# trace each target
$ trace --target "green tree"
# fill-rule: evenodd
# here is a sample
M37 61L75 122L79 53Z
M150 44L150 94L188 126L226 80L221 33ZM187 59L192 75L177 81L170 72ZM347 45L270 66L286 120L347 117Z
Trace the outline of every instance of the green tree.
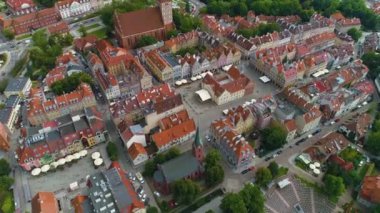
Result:
M279 173L279 169L280 169L278 164L274 161L272 161L268 166L268 168L270 171L272 175L272 177L277 177Z
M8 176L0 176L0 191L5 191L9 190L9 189L12 185L14 183L14 179Z
M0 93L3 93L5 90L8 84L9 80L6 78L2 78L4 79L0 80Z
M268 168L264 167L261 167L257 169L256 174L256 183L260 186L265 187L270 183L272 179L272 175L270 170Z
M6 176L11 172L11 168L10 165L7 160L3 159L0 159L0 176Z
M181 12L177 10L173 10L173 20L176 26L176 29L183 33L189 32L198 28L201 27L201 21L199 17L194 17L188 14L181 13Z
M225 196L222 200L220 206L220 207L224 213L248 213L248 212L243 199L239 194L233 193L229 193L225 195Z
M15 36L14 34L10 29L6 28L2 31L2 32L6 39L7 38L9 40L13 40Z
M211 210L207 210L206 213L216 213L214 211L210 209Z
M189 0L185 0L185 9L187 13L190 13L191 11L191 6Z
M370 52L365 54L361 57L361 58L363 62L369 69L369 76L373 79L375 79L380 73L380 54L375 52Z
M136 47L138 48L151 45L157 43L157 41L154 37L150 36L147 36L145 35L141 37L138 41Z
M181 153L179 149L175 147L173 147L169 149L165 154L165 161L167 161L175 158L179 156Z
M220 183L224 180L224 171L221 165L217 164L219 165L210 166L206 166L205 171L205 181L207 186L211 187L216 185Z
M221 160L221 156L218 150L214 149L210 150L207 154L205 158L205 162L206 166L213 166L218 164Z
M11 193L6 193L5 198L3 200L1 207L2 212L5 213L13 213L14 211L14 204Z
M359 30L355 28L352 28L348 30L347 33L349 35L353 38L356 43L360 38L362 36L362 32Z
M220 164L221 158L221 156L218 150L214 149L210 150L212 151L209 151L205 158L205 177L206 185L210 187L214 186L220 183L224 180L224 172L223 168Z
M252 184L246 184L242 190L239 193L244 202L245 206L249 213L264 213L264 207L265 199L263 194L259 188L259 187L256 186Z
M380 138L380 131L376 131L378 132L371 132L369 135L364 147L369 152L374 155L380 155L380 142L379 144Z
M149 177L153 177L155 170L156 172L157 167L155 163L151 160L150 160L146 162L144 166L144 168L143 175Z
M117 161L118 159L118 149L115 143L111 142L109 142L106 147L106 150L109 157L111 161Z
M150 206L148 207L146 212L149 213L159 213L158 209L157 208L153 206Z
M340 196L344 193L345 189L345 185L343 179L343 178L327 174L324 178L324 190L325 192L332 200L337 201Z
M380 213L380 204L376 205L372 210L372 213Z
M51 90L57 95L62 95L62 94L71 92L77 89L80 84L83 83L91 84L93 83L93 79L92 78L89 74L82 72L77 72L79 73L74 73L67 77L61 80L54 82L51 86Z
M176 29L174 29L167 32L167 37L168 39L178 36L179 33L178 32Z
M286 144L286 137L287 135L285 130L277 123L272 123L271 126L262 130L262 139L264 148L268 150L274 150L279 148Z
M79 29L78 28L78 32L82 35L80 36L85 37L87 35L87 31L84 25L81 25Z
M196 199L200 192L200 188L198 184L197 184L191 180L185 179L187 180L182 180L176 181L173 185L173 195L175 198L175 200L182 204L189 204Z

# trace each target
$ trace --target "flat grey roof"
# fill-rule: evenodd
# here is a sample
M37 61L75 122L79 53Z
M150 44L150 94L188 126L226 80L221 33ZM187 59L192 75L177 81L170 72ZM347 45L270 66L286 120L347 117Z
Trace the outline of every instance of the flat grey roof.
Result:
M29 79L30 78L18 77L20 78L15 78L11 80L10 81L7 86L4 92L5 92L22 91L24 88Z

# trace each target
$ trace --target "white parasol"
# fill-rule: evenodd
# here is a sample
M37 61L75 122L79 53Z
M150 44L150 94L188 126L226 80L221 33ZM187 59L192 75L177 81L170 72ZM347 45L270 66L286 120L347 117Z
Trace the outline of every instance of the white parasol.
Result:
M309 168L313 170L316 169L315 165L313 164L309 164Z
M98 158L94 160L94 164L95 166L99 166L103 163L103 159L102 158Z
M77 153L73 154L74 159L79 159L81 157L80 153Z
M79 153L81 156L82 157L86 156L88 152L87 150L81 150Z
M65 158L62 158L57 161L58 165L64 165L66 162Z
M318 175L320 174L320 170L318 169L314 169L313 172Z
M100 158L100 153L98 152L94 152L93 154L92 152L91 158L94 160Z
M41 167L41 171L43 172L47 172L50 168L50 166L49 165L45 165Z
M31 173L33 175L31 176L36 176L40 174L41 173L41 169L40 168L37 168L33 169Z

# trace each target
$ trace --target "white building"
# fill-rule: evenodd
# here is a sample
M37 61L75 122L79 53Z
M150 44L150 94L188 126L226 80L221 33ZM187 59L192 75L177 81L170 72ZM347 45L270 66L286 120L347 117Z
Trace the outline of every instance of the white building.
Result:
M66 19L77 16L85 14L96 10L100 8L98 5L101 4L104 4L99 1L95 0L64 0L56 2L55 6L59 12L62 18L62 19Z

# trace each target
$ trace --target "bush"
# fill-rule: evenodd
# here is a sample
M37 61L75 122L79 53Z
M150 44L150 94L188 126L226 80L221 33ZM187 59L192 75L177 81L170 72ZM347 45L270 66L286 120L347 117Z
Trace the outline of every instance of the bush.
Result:
M109 142L106 147L106 150L109 157L111 161L117 161L118 159L118 149L115 143L111 142Z
M9 80L6 78L0 81L0 93L3 93L5 90L8 84Z

